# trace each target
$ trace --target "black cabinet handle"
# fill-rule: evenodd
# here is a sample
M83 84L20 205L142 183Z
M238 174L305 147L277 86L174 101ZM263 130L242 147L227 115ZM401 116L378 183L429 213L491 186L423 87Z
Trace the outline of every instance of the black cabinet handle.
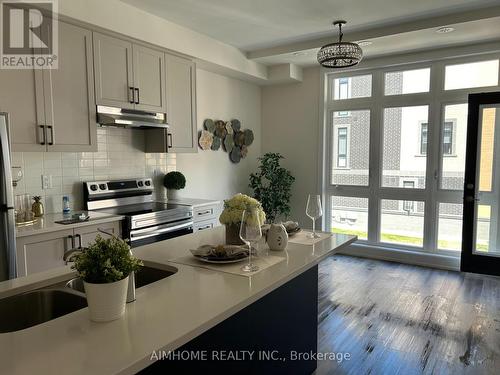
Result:
M54 137L53 126L47 126L48 130L49 128L50 134L50 141L48 141L48 145L53 145L54 143Z
M41 145L45 145L46 144L45 127L44 125L39 125L39 127L41 130L41 134L42 134L40 138L41 139L40 143Z
M134 104L135 100L134 92L134 88L133 87L129 87L130 92L129 93L129 102L132 104Z
M167 136L167 148L172 148L173 146L173 137L171 133L168 133Z
M68 235L68 237L67 238L71 240L71 249L74 249L75 247L75 240L73 235Z
M137 98L136 99L135 104L139 104L140 103L139 94L139 88L134 88L134 90L135 90L137 94Z
M78 240L78 247L76 248L81 249L82 247L82 243L81 236L80 234L76 234L75 236Z

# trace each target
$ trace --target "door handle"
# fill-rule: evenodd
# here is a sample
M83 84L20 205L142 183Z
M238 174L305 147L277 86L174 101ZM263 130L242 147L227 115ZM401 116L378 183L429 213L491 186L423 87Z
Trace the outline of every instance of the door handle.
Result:
M172 148L173 146L173 137L171 133L167 133L167 148Z
M53 145L54 143L54 135L53 126L47 126L47 130L48 128L50 132L50 139L47 144L49 145Z
M137 98L135 102L135 104L139 104L140 103L139 94L139 88L134 88L134 90L135 90L137 94Z
M46 144L45 127L44 125L39 125L39 134L41 129L41 136L39 135L40 141L41 139L40 143L41 145L45 145Z
M75 236L78 240L78 247L76 248L81 249L82 247L82 243L81 236L80 234L76 234Z
M479 198L475 198L472 196L466 196L465 198L464 196L464 201L468 203L477 201L476 202L480 201L480 199Z
M134 104L135 100L134 92L134 88L133 87L129 87L129 102L132 104Z

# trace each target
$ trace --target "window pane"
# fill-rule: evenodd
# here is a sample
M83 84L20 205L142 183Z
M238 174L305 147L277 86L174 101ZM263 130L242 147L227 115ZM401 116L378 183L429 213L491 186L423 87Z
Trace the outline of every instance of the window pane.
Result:
M428 122L428 106L414 106L408 107L388 108L384 109L383 133L383 161L382 186L387 187L403 187L403 181L410 179L416 181L414 188L425 188L426 159Z
M380 241L385 243L400 244L415 246L423 246L424 213L424 202L416 201L390 200L381 200L381 226Z
M442 130L442 143L441 147L442 171L440 186L441 189L454 190L462 190L464 182L465 156L467 125L467 120L468 104L460 104L446 105L444 108L444 122Z
M346 234L357 235L359 239L367 240L368 224L368 198L358 198L350 197L334 196L332 199L332 232L337 233L342 233Z
M367 75L349 77L337 78L333 80L332 95L334 100L338 100L356 98L371 97L371 92L372 78L371 73Z
M430 79L430 68L423 68L425 69L407 70L406 71L390 72L385 74L385 95L394 95L414 93L427 92L429 91Z
M438 220L438 249L445 250L461 251L462 235L462 216L463 204L439 203Z
M446 66L445 71L445 90L481 87L486 86L494 86L498 85L499 60L493 60L489 61L484 61L464 64L450 65Z
M357 110L355 111L349 111L347 116L340 115L344 112L333 112L333 130L332 171L332 184L345 185L355 185L368 186L370 119L370 110Z
M495 127L497 112L496 108L487 107L481 110L481 135L480 133L481 141L480 147L479 182L479 190L482 192L492 192L492 184L494 172L493 167L494 167L495 147Z
M495 249L490 249L490 234L491 212L491 206L487 205L477 205L476 224L476 252L495 252Z

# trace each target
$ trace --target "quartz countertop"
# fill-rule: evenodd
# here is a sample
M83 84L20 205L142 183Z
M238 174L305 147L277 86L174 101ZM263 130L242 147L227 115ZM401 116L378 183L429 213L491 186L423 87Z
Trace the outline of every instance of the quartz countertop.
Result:
M34 235L62 230L71 229L84 226L101 224L109 222L120 221L125 217L110 214L100 213L93 211L76 211L64 216L62 213L45 214L43 217L38 218L34 225L16 226L16 237L21 237ZM82 221L72 224L59 224L54 222L59 220L71 219L73 214L79 214L84 213L90 216L90 220Z
M86 308L22 331L0 334L0 360L3 372L13 375L18 374L132 374L151 364L151 353L156 350L173 350L181 346L317 264L323 259L356 240L354 236L338 234L327 236L314 245L289 243L285 252L273 252L273 255L282 256L285 260L250 277L168 262L175 258L188 254L189 250L208 243L215 244L224 242L224 227L219 227L133 249L136 256L146 261L173 266L179 270L174 275L136 290L136 301L127 305L125 315L116 321L105 323L94 323L89 320ZM0 298L17 291L28 290L58 282L74 275L68 267L62 267L43 273L0 283Z

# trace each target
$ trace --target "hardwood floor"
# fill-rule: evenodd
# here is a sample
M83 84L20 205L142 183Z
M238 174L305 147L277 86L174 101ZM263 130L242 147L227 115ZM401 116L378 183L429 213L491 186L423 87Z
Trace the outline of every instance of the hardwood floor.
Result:
M337 255L324 260L319 266L319 311L318 352L349 353L351 359L338 361L319 361L315 374L453 374L500 374L500 278L480 275L466 274L388 262Z

